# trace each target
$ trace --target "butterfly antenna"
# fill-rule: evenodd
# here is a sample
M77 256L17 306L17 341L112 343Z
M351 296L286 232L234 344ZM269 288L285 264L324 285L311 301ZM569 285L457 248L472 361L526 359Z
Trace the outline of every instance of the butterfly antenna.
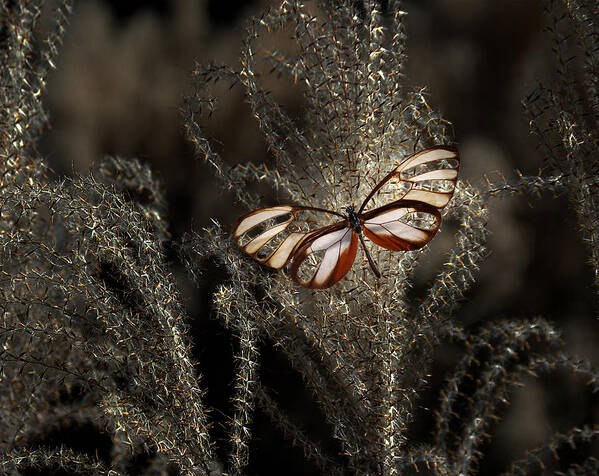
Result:
M381 274L369 253L361 233L358 234L358 235L364 251L370 266L377 279L380 279L382 275Z

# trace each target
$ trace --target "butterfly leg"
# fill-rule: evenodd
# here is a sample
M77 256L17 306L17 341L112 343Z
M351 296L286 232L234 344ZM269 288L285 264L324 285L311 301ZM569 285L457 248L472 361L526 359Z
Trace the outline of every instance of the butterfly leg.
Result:
M371 268L377 279L380 279L382 275L381 274L369 253L363 238L362 233L358 233L359 238L368 261Z

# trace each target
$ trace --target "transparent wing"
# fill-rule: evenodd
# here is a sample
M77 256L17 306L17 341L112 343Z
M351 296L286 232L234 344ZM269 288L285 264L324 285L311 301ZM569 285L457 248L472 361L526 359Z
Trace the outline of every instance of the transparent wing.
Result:
M417 201L401 200L391 204L372 210L361 215L362 228L364 233L370 240L387 249L397 251L408 251L417 249L423 246L431 240L438 230L441 222L441 216L439 211L436 207Z
M295 282L307 287L321 289L330 287L342 278L350 269L355 259L358 245L358 236L348 225L347 221L343 221L313 232L302 241L293 255L290 272Z
M243 251L262 264L275 269L280 269L286 265L298 243L310 233L310 229L315 221L310 213L317 212L336 213L325 210L308 207L284 206L276 206L256 210L241 217L233 227L233 236Z
M377 184L363 202L358 213L362 212L370 200L378 193L385 195L391 203L401 200L408 200L421 202L440 209L446 206L453 194L458 174L459 164L459 157L456 149L448 146L437 146L421 151L407 158Z

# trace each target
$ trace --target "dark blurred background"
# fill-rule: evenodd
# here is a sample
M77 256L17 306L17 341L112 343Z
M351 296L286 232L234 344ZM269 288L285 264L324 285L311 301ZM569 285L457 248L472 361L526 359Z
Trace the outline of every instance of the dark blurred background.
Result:
M191 91L191 73L195 62L222 62L237 66L246 19L274 1L270 0L233 0L111 1L89 0L77 2L55 70L51 75L46 100L52 123L45 136L41 150L58 176L85 173L106 154L138 158L147 162L162 180L168 201L170 230L176 242L188 230L200 231L214 218L227 226L246 210L238 209L231 196L217 193L210 168L196 159L184 136L180 108L183 96ZM427 87L430 105L440 110L453 127L462 158L461 178L477 185L483 174L495 177L498 171L513 178L515 168L534 175L543 163L534 137L530 136L520 101L542 80L550 79L554 62L549 36L543 31L546 19L539 1L532 0L406 0L409 61L407 70L409 83ZM586 262L587 251L578 232L579 226L565 196L495 199L490 204L489 254L480 271L478 280L456 317L465 326L475 328L490 320L545 317L562 329L567 351L598 363L596 301L592 287L592 272ZM527 385L513 393L510 406L501 411L502 421L490 430L495 438L485 447L480 474L494 474L506 469L510 460L522 457L525 450L545 442L555 431L597 421L596 403L578 379L563 374L526 381ZM220 276L218 270L210 270L199 287L190 281L172 253L173 270L183 288L192 326L195 356L208 387L207 400L215 408L216 437L227 437L220 427L225 423L232 375L232 345L229 334L210 315L210 294ZM270 160L238 87L224 97L220 116L208 128L223 141L217 146L227 160L260 162ZM335 448L296 372L265 344L262 375L277 391L282 405L298 420L306 420L312 436ZM300 450L291 449L260 412L254 425L255 445L248 474L318 474L304 462ZM436 408L439 388L456 357L441 348L412 436L426 442L433 423L426 408ZM285 105L293 107L301 101L294 90L282 93Z

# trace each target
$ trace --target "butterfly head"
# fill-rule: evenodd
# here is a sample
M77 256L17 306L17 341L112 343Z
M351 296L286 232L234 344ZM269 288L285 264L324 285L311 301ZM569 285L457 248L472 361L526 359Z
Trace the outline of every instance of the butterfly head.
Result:
M354 206L349 206L345 208L345 210L348 215L348 220L351 227L356 233L361 233L361 225L360 220L353 207Z

